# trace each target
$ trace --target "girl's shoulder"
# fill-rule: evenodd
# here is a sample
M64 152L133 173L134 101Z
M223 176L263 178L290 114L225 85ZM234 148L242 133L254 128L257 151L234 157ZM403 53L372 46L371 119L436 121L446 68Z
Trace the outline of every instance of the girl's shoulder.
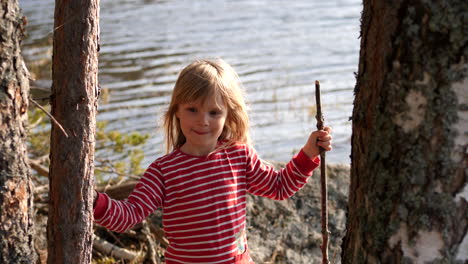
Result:
M217 151L215 152L220 152L220 151L225 153L240 152L246 153L249 152L250 148L251 148L249 144L241 142L236 142L222 141L220 142L219 142Z
M159 157L154 160L151 164L151 166L156 167L163 167L169 164L172 164L178 162L179 159L183 157L178 149L177 150L173 150L172 152Z
M256 151L251 144L243 142L233 142L226 144L224 148L225 149L227 153L235 153L247 156L251 156L256 154Z
M222 148L229 149L245 149L252 148L250 145L250 144L242 142L232 142L225 140L227 141L220 141L219 146L222 146Z

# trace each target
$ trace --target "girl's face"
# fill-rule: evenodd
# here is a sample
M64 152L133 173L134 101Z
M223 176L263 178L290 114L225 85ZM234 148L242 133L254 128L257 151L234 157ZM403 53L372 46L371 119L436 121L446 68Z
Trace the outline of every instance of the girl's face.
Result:
M204 101L199 100L189 103L179 105L175 116L178 118L182 132L186 139L186 141L181 148L182 151L187 154L197 156L206 156L216 148L218 141L224 127L227 115L227 110L223 100L219 94L215 94L207 97Z

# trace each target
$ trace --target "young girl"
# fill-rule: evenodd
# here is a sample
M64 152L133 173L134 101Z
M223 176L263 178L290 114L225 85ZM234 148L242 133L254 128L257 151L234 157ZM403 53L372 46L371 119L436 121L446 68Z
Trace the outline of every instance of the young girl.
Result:
M252 263L246 242L246 192L278 200L289 198L302 187L319 163L319 146L326 150L331 150L331 130L328 126L323 130L313 132L300 152L294 156L284 169L278 170L262 162L250 144L248 130L248 116L237 74L228 64L221 60L200 60L189 65L182 70L175 85L170 105L164 117L164 124L168 154L157 159L150 165L133 191L125 201L112 200L105 193L98 193L95 203L94 216L97 223L113 231L123 232L143 220L160 206L163 210L163 223L165 233L169 242L165 255L166 264L179 263L216 263L220 264L243 263Z

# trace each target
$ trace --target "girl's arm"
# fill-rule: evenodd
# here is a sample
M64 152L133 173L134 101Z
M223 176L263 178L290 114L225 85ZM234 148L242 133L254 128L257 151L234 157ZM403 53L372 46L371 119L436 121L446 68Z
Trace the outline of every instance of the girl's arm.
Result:
M319 147L323 147L326 151L331 150L331 129L326 126L325 130L313 132L306 143L302 150L296 155L292 159L284 168L277 170L271 166L262 162L253 148L247 148L247 190L252 194L266 197L277 200L287 199L304 186L315 168L317 168L320 162L319 156Z
M123 232L146 218L151 213L161 206L164 200L164 183L162 179L162 176L156 165L153 163L146 171L141 179L127 199L123 200L117 200L111 199L106 193L97 193L97 197L95 201L94 210L94 216L96 223L109 229L110 230L118 232Z

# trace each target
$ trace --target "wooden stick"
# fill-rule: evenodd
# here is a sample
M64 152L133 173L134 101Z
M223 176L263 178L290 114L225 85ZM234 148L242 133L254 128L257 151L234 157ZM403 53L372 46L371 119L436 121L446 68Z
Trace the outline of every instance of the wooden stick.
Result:
M45 113L53 122L53 123L57 125L59 129L63 132L66 137L68 138L68 135L60 123L44 108L34 100L31 98L29 98L30 102L31 102L37 107Z
M321 245L322 253L322 264L329 264L328 255L328 243L329 245L328 237L329 233L328 228L328 219L327 200L328 202L326 168L325 153L324 149L320 147L320 155L321 163L320 161L321 181L321 215L322 237L322 247ZM322 114L321 103L320 84L317 79L315 82L315 88L316 104L317 112L316 116L317 124L317 129L322 130L324 126L324 119Z

